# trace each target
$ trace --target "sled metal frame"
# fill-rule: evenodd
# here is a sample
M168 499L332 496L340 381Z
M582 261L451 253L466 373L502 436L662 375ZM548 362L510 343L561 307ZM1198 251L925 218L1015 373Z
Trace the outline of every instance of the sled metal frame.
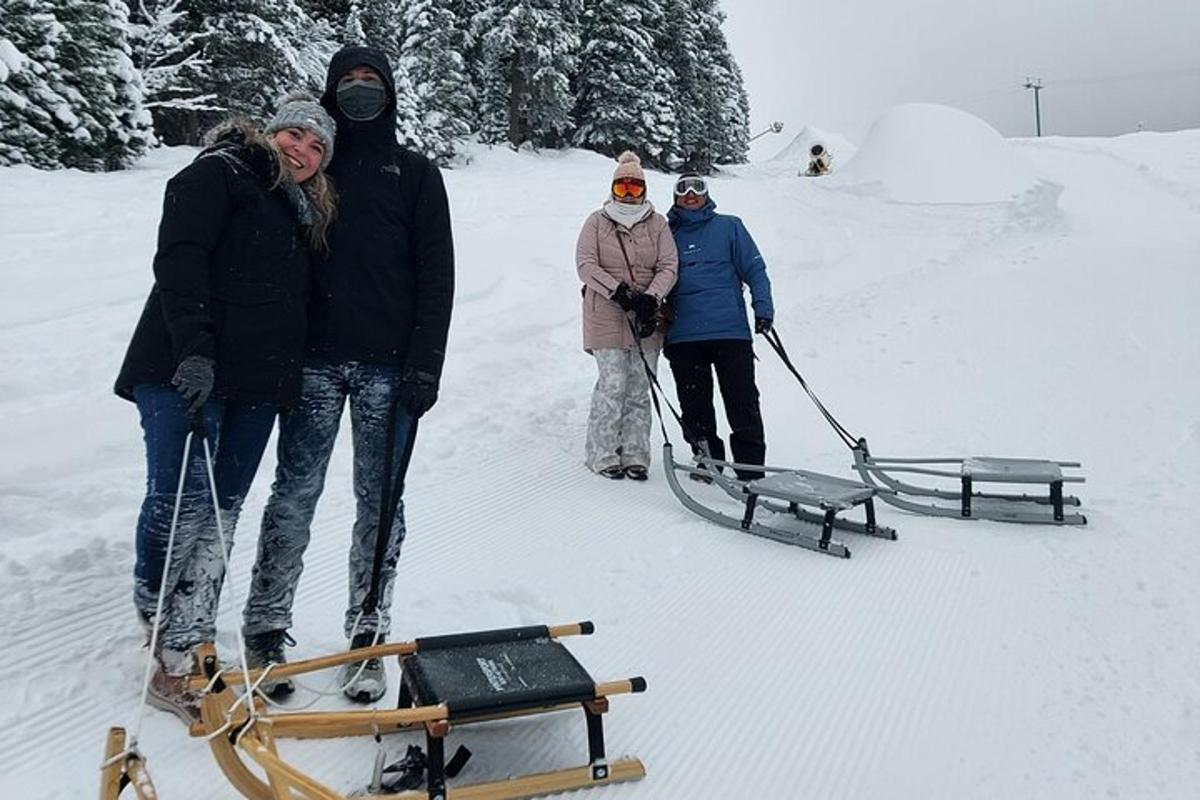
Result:
M1080 475L1063 475L1063 469L1080 469L1080 462L988 457L947 458L884 458L871 455L865 438L859 438L857 447L853 448L854 467L864 482L878 489L881 499L896 507L919 514L965 519L984 519L1003 522L1061 525L1085 525L1087 521L1083 514L1066 512L1066 506L1078 507L1082 504L1078 497L1064 494L1064 484L1086 482ZM1040 485L1047 488L1044 494L982 492L975 489L978 483L996 483L1020 485ZM892 473L912 474L959 481L959 491L917 485L900 480ZM943 468L956 465L957 469Z
M267 712L261 701L256 699L254 715L249 713L245 700L235 690L235 680L244 680L240 670L225 677L212 644L201 645L196 652L198 671L190 679L190 687L201 694L201 721L191 727L191 735L207 739L218 765L236 790L250 800L346 800L346 796L312 778L280 757L274 742L281 738L323 739L425 730L429 765L427 789L353 795L381 800L511 800L641 779L646 768L638 758L606 759L601 715L608 711L610 696L644 691L646 684L641 677L595 684L592 698L564 702L551 699L539 707L499 708L487 713L457 715L448 703L409 707L412 698L401 691L400 708L391 711L371 710L340 712ZM580 766L472 784L448 786L445 780L444 739L456 725L576 709L583 709L588 729L589 761ZM370 658L404 657L421 651L421 639L407 642L389 643L249 671L248 679L252 684L267 674L275 678L301 675ZM592 622L480 632L460 635L504 642L530 637L530 630L550 639L593 633ZM249 765L254 764L266 777L266 781ZM509 640L495 638L507 635L517 637Z
M824 474L795 469L728 462L697 454L695 467L674 461L672 444L663 445L663 459L668 485L684 506L700 516L725 527L842 558L849 558L852 553L845 543L832 537L835 530L861 534L891 540L898 538L895 529L877 524L873 499L877 494L891 491L871 485ZM685 492L677 476L680 472L709 479L731 497L745 505L743 516L739 518L709 508ZM799 531L755 521L755 513L761 509L790 516L799 524ZM738 470L774 473L763 479L744 481L733 477L721 470ZM862 505L865 509L866 522L856 522L839 518L837 513ZM820 509L820 513L808 510L805 506Z

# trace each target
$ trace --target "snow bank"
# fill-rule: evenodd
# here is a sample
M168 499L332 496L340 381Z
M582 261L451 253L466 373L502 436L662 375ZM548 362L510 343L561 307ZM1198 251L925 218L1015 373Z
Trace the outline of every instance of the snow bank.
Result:
M935 104L915 103L896 106L884 113L873 125L865 142L852 160L827 180L824 185L866 193L877 192L893 201L907 203L951 203L966 204L1004 202L1043 187L1031 164L1022 157L987 123L963 111Z

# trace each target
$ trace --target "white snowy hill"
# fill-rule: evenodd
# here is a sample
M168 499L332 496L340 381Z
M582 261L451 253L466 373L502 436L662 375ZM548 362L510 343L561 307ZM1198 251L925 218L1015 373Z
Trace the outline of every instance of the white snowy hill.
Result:
M597 679L645 675L646 694L615 699L607 728L610 755L637 754L649 770L643 782L590 791L588 798L1191 798L1200 784L1200 529L1193 501L1200 464L1200 130L1105 140L1052 138L1004 142L1038 178L1061 187L1055 202L901 203L794 177L743 170L712 185L720 209L743 217L765 254L774 286L778 328L806 379L845 425L886 456L1000 455L1082 460L1085 528L1051 528L916 517L882 505L879 518L900 532L896 543L847 535L855 557L842 561L712 526L685 510L670 493L656 463L648 484L603 481L581 467L583 428L595 367L581 350L573 245L584 216L604 198L614 164L593 154L477 151L472 166L447 173L458 245L459 287L442 400L423 425L406 496L410 531L395 599L396 637L593 619L598 632L569 644ZM0 636L0 798L94 797L105 729L132 721L143 656L129 598L133 527L145 476L135 409L109 390L150 281L150 262L164 181L195 153L175 148L152 153L137 170L107 175L0 169ZM296 658L339 649L351 502L348 447L337 451L299 591ZM468 727L451 736L476 752L463 778L480 779L579 763L587 752L578 717L561 715ZM849 455L768 348L757 348L770 461L852 477ZM234 797L202 741L189 739L175 718L151 710L140 738L154 779L166 800ZM365 786L375 752L370 740L282 744L283 755L341 791ZM217 646L229 654L274 460L269 454L243 516ZM671 177L651 176L651 198L666 210ZM392 754L414 738L388 741Z

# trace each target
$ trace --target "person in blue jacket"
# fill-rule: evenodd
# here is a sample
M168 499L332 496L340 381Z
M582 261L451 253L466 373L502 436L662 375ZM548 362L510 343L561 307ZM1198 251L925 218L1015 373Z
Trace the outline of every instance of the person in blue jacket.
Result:
M765 262L742 221L736 216L718 214L704 177L685 173L674 186L674 204L667 215L679 255L678 280L668 299L675 315L667 333L664 352L672 370L687 435L694 449L706 444L710 457L725 461L725 446L718 433L713 402L713 375L715 371L731 432L730 441L734 462L760 465L765 463L765 437L755 377L752 335L745 308L744 287L750 288L756 333L769 333L775 315ZM759 471L737 470L738 477L746 481L763 475Z

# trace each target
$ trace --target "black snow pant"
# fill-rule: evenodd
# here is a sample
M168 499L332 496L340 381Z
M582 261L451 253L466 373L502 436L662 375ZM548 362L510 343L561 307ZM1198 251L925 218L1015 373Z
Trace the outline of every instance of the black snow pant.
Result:
M726 461L724 443L717 433L716 417L713 404L713 374L715 370L727 418L731 428L730 441L734 461L747 464L765 464L765 436L754 372L754 356L751 341L725 339L668 344L664 351L670 365L677 391L687 437L695 450L698 444L697 439L706 443L711 457ZM762 477L764 473L738 470L738 477L744 481Z

